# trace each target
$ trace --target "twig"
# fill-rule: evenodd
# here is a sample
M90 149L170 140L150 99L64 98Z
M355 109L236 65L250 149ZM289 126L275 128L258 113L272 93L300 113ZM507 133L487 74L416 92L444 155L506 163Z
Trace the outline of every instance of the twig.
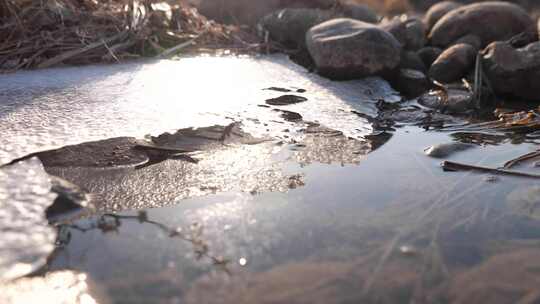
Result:
M516 171L512 171L504 169L491 168L487 167L465 164L449 161L444 161L441 165L444 170L453 171L476 171L496 174L507 175L519 177L534 178L540 179L540 175L529 173Z
M477 109L480 109L481 105L482 93L482 85L483 79L482 81L483 75L481 72L481 54L479 51L476 56L475 66L474 79L474 88L473 101Z
M193 44L200 37L208 31L207 29L206 31L187 41L179 44L171 48L167 49L156 57L162 59L167 58L177 53L181 50Z
M536 152L531 152L513 159L505 163L503 167L505 169L509 169L514 166L521 162L528 160L533 159L537 157L540 157L540 151L534 151Z
M119 63L120 61L111 48L110 49L106 42L103 39L101 40L104 46L107 50L109 53L111 57L115 59L115 61Z
M120 38L126 34L124 31L113 36L103 40L88 45L82 48L66 52L45 61L38 65L39 68L46 68L60 63L70 58L84 53L94 49L103 45L109 43L113 42Z

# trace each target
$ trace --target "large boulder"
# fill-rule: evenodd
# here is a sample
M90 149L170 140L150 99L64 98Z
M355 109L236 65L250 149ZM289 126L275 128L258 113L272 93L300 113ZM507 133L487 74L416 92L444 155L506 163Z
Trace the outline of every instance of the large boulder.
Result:
M312 27L323 22L334 18L336 15L335 11L304 8L298 8L296 9L285 9L274 12L266 16L260 21L260 25L264 31L268 32L272 40L277 41L288 47L305 47L305 36L308 30Z
M538 39L534 22L524 9L514 4L500 1L485 2L467 5L455 9L444 15L433 27L429 35L431 42L434 46L447 47L455 41L463 36L470 34L474 35L480 38L483 46L495 41L507 40L516 35L525 32L530 42Z
M429 76L433 79L443 83L450 83L461 79L471 69L474 64L477 52L474 47L468 44L462 43L453 46L444 51L435 61L432 65L429 71Z
M497 94L505 94L527 99L533 99L538 100L540 96L540 42L532 43L525 47L516 49L507 43L501 42L494 42L483 51L482 66L487 76L492 87Z
M307 47L315 63L318 72L322 75L335 79L348 79L379 74L396 68L400 62L401 44L389 33L372 24L347 18L339 18L322 23L310 29L306 36Z
M438 20L440 20L444 15L453 10L463 5L453 1L442 1L430 7L426 13L424 18L424 22L428 30L431 30Z

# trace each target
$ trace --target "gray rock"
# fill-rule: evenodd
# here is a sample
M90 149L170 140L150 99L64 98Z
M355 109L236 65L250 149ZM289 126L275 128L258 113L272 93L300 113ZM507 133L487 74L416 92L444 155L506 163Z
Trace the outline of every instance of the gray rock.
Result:
M418 56L420 57L426 67L430 67L437 58L442 54L443 50L439 48L433 47L425 47L417 51Z
M299 9L285 9L274 12L262 18L260 25L263 31L268 31L271 39L279 42L289 47L305 47L305 35L310 28L325 21L332 19L337 15L332 11L315 9L301 8Z
M516 35L522 33L526 33L529 41L533 41L537 40L536 26L531 18L524 9L514 4L500 1L485 2L467 5L457 8L444 15L433 27L429 35L431 42L434 46L447 47L458 39L469 34L473 34L480 38L482 47L494 41L507 40Z
M348 79L379 74L397 67L400 61L401 47L399 43L392 35L372 24L345 18L339 18L322 23L310 29L305 37L308 50L314 61L319 74L335 79Z
M381 22L380 28L387 31L393 35L401 44L405 49L412 50L417 50L421 48L425 45L426 41L426 30L424 25L422 21L418 19L412 18L407 18L395 17L395 18Z
M367 5L363 4L356 3L352 1L341 1L339 10L342 12L343 16L349 18L370 23L377 23L379 19L378 15Z
M540 96L540 42L536 42L522 48L517 49L506 43L500 42L494 42L487 47L483 52L482 63L483 68L493 88L497 94L509 94L521 98L538 100Z
M435 61L432 65L429 71L429 76L433 79L443 83L448 83L459 80L467 73L474 64L477 52L470 44L457 44L444 51Z
M424 22L428 30L431 30L438 20L442 18L446 14L451 11L463 5L452 1L442 1L430 7L426 13L424 18Z

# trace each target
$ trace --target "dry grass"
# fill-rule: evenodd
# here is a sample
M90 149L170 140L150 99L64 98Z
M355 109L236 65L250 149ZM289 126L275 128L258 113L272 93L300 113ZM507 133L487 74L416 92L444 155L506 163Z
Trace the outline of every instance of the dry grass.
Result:
M227 48L247 50L258 46L248 42L256 42L253 37L245 33L237 27L221 25L208 20L189 5L181 2L171 5L164 3L155 4L148 1L120 0L0 0L0 71L4 72L28 68L41 68L65 64L85 64L89 63L119 61L129 58L163 56L173 55L181 50L192 50L200 48Z

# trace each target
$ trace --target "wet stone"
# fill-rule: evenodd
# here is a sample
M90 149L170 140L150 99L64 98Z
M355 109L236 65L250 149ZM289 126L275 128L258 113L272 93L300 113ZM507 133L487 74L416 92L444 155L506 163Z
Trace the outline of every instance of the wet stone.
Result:
M453 46L444 51L435 61L431 66L429 72L429 76L433 79L443 83L448 83L459 80L467 74L474 64L476 53L476 49L468 44L462 43Z
M427 148L424 151L426 155L435 158L445 158L450 156L458 152L464 151L476 147L476 145L464 143L456 142L448 143L434 145Z
M464 89L447 88L449 89L443 89L433 90L420 96L418 100L418 103L426 107L439 110L441 112L457 114L469 112L470 110L474 109L473 98L472 93Z
M308 99L304 97L295 95L285 95L275 98L267 99L266 102L268 105L281 106L295 104L307 101Z

